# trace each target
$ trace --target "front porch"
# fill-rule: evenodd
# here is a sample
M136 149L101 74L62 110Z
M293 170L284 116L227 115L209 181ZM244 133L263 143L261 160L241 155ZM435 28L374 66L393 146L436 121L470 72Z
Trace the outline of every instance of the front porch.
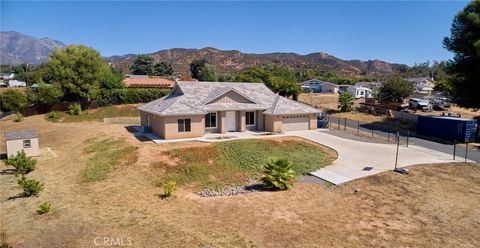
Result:
M219 111L208 113L205 117L205 134L213 133L217 133L224 134L232 132L259 131L264 131L265 129L263 110L233 110L231 111Z

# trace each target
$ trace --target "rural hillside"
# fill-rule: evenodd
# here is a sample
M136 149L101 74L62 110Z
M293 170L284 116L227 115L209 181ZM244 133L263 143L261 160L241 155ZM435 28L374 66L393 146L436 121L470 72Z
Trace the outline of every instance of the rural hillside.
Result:
M9 32L0 32L0 64L8 64L12 65L21 64L39 64L44 63L48 56L55 48L60 47L62 48L66 46L62 42L48 38L43 38L39 39L34 37L17 32L9 31Z
M235 50L219 50L211 47L199 49L186 49L178 48L163 50L150 54L157 61L163 61L171 63L176 72L189 72L189 64L192 60L205 58L212 64L222 73L228 73L240 71L246 68L273 63L287 66L298 69L335 70L338 74L347 75L374 74L379 75L390 74L398 72L401 67L401 64L394 64L376 60L363 61L357 60L343 60L322 52L301 55L294 53L269 53L261 54L245 53ZM126 73L136 55L131 54L126 55L109 57L105 60Z

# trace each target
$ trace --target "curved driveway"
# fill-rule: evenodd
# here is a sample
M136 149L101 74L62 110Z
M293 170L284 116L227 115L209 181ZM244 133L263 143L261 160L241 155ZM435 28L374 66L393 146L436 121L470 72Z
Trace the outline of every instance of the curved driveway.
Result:
M329 134L327 130L310 130L308 131L300 131L290 132L287 134L298 136L335 149L338 154L338 158L331 165L310 174L336 185L359 178L394 169L396 149L396 144L389 144L365 142L352 139L348 139ZM408 145L410 147L400 146L399 151L398 166L401 167L418 164L433 163L462 162L459 160L452 160L452 155L413 145Z

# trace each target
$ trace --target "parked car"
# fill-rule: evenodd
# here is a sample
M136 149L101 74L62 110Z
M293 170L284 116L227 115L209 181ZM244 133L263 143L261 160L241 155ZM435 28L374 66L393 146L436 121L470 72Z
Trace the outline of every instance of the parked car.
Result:
M409 104L410 108L411 108L424 111L424 112L428 112L432 111L432 106L428 101L421 99L416 98L412 98L409 100Z

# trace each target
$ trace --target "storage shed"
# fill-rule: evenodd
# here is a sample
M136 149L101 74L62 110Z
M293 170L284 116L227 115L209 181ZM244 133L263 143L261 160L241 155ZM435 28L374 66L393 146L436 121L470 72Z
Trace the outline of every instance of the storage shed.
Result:
M421 135L437 138L450 141L462 142L474 142L476 138L477 126L477 120L472 119L449 117L423 116L418 116L417 129L417 133Z
M12 131L4 133L5 144L7 152L7 157L9 158L12 156L16 155L19 151L24 150L27 156L40 156L39 148L38 135L35 130L21 130L19 131Z

